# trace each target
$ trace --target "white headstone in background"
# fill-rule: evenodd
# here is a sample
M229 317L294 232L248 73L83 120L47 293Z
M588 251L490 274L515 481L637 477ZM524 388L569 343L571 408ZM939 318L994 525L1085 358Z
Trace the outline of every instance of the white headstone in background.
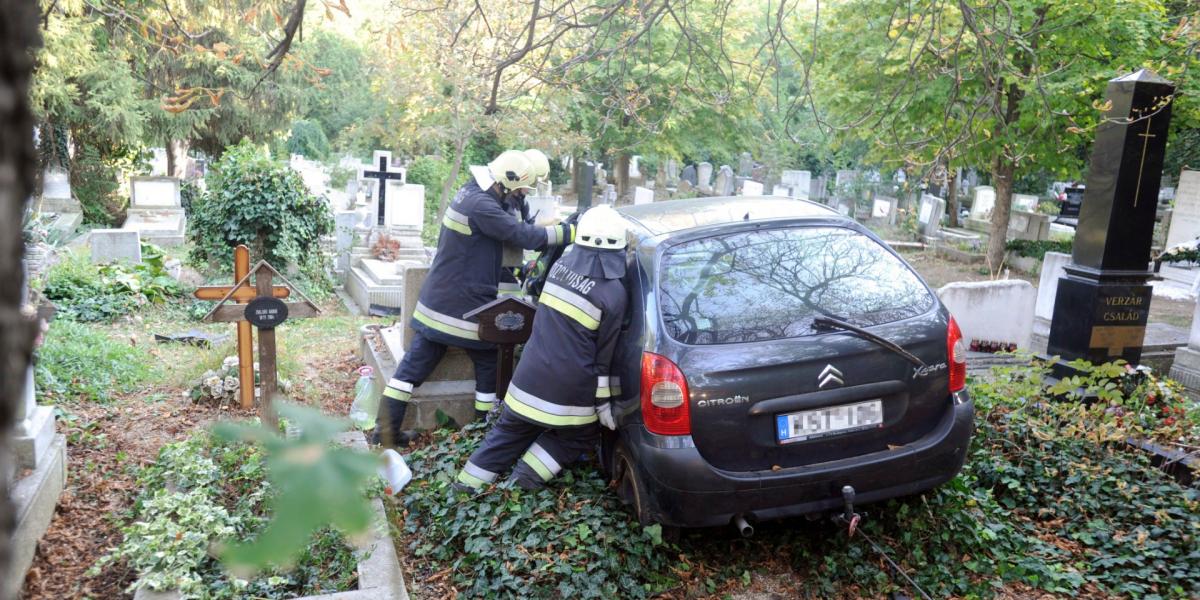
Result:
M697 174L698 188L701 192L708 193L712 193L712 185L711 185L713 170L713 164L706 162L701 162L697 167Z
M1180 175L1179 182L1175 192L1174 208L1172 214L1166 242L1167 247L1193 240L1200 236L1200 171L1183 170Z
M1053 310L1057 292L1058 281L1065 273L1064 267L1071 262L1071 254L1057 252L1046 252L1043 259L1037 293L1035 315L1040 318L1048 320L1053 319Z
M781 184L790 187L794 193L802 193L806 195L810 189L811 185L811 172L802 170L784 170L781 175Z
M985 221L990 220L996 197L994 188L990 186L977 186L975 189L975 197L969 214L969 218L974 220Z
M742 196L761 196L764 192L764 187L762 183L752 180L747 180L743 182L742 191Z
M407 184L399 181L389 180L387 186L385 213L385 227L404 227L420 229L424 227L425 205L425 191L423 185L415 184Z
M654 191L648 188L640 186L636 186L634 189L634 205L646 204L654 202Z
M641 178L642 174L640 170L639 160L641 159L640 155L635 155L630 158L629 173L630 178Z
M940 223L941 219L944 214L946 204L944 199L927 194L922 194L919 216L922 233L927 237L932 237L936 236L940 228Z
M131 193L130 209L142 208L181 208L180 180L172 177L134 177L130 179Z
M891 202L880 198L876 198L873 203L872 214L871 213L872 218L885 218L890 214L891 208Z
M722 165L719 170L714 187L713 193L718 196L733 196L735 189L734 172L730 166L726 165Z
M975 282L953 282L939 289L938 295L958 324L968 347L973 341L986 342L1015 343L1018 349L1028 349L1032 338L1033 320L1037 295L1032 285L1024 279Z
M1035 212L1038 204L1038 197L1033 195L1023 194L1012 194L1012 209L1027 212Z
M792 193L791 189L787 186L781 185L776 185L773 187L773 191L772 195L777 196L788 197L792 197Z
M151 148L152 156L150 163L151 167L151 176L166 176L168 173L168 157L166 148L159 147Z

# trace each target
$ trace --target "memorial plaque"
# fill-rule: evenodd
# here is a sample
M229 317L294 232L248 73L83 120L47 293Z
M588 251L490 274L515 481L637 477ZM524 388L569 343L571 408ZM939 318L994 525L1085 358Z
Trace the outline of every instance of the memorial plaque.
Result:
M258 297L247 304L244 313L245 319L255 327L261 329L272 329L285 321L288 315L287 303L279 299L271 297Z

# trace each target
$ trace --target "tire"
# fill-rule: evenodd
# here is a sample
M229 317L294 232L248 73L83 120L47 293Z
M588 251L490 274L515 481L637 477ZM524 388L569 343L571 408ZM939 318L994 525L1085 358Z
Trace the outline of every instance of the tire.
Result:
M618 443L613 454L613 480L616 484L616 492L623 503L633 508L637 521L642 525L649 525L655 522L651 515L645 486L638 475L630 454L623 443Z

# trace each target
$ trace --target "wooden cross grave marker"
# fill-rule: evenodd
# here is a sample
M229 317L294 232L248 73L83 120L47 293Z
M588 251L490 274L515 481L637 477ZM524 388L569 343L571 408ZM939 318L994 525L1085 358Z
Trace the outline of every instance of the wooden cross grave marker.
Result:
M262 401L261 414L273 423L272 399L278 387L275 332L274 328L290 317L305 318L320 315L320 309L266 261L259 261L253 268L249 268L249 250L242 244L235 249L235 284L231 286L207 286L196 290L195 297L206 300L218 300L218 304L203 317L204 322L236 322L238 326L239 392L242 409L253 408L254 399L253 342L250 327L257 327L259 335L259 369ZM293 291L301 298L302 302L283 302ZM285 285L272 285L277 276ZM229 301L237 303L230 306Z
M477 318L479 336L481 340L498 344L497 385L496 393L498 401L503 401L513 374L514 364L514 349L517 344L525 343L530 338L537 307L526 300L510 296L503 296L463 315L465 319Z

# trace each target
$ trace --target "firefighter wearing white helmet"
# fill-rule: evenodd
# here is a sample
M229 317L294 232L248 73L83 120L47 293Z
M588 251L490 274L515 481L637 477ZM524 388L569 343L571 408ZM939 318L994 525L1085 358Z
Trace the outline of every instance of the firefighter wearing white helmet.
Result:
M478 489L496 480L500 474L515 463L511 477L526 489L542 487L599 440L599 425L615 429L610 400L620 396L620 382L610 371L627 303L627 294L624 282L626 236L624 219L609 206L597 206L580 217L575 242L551 268L534 321L532 335L527 342L508 389L500 415L479 449L474 452L456 479L457 489Z
M495 346L480 340L476 322L466 319L465 314L497 298L502 278L502 247L506 243L533 250L570 243L573 238L572 225L534 226L516 219L516 204L535 179L532 166L523 151L509 150L502 153L458 191L443 217L436 254L420 292L411 322L414 334L409 348L384 390L373 441L388 446L405 446L414 434L400 430L414 389L422 384L451 346L465 349L475 366L475 406L477 413L485 414L495 405L496 363Z

